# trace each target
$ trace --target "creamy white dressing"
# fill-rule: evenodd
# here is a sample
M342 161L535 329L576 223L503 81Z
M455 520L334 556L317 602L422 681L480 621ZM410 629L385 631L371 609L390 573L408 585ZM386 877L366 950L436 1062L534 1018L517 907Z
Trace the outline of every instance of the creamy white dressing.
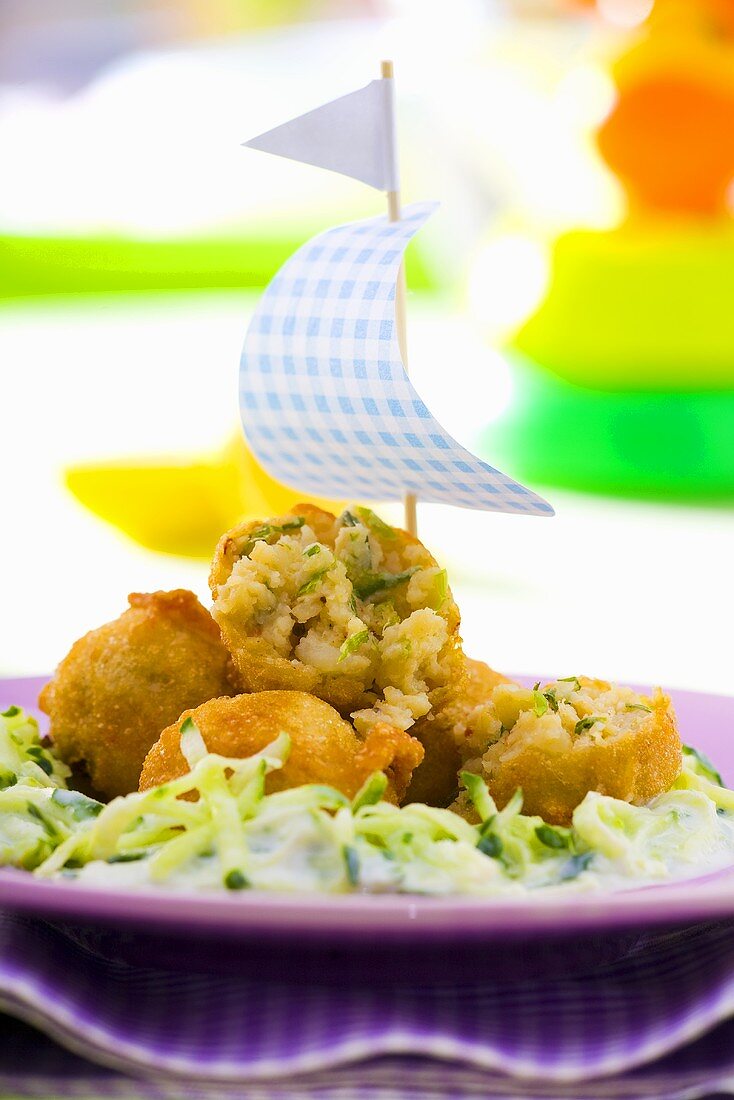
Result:
M443 897L457 894L514 897L532 894L582 893L595 894L688 879L715 872L734 863L734 816L718 814L718 826L701 841L686 828L670 828L662 846L633 842L628 853L614 858L595 850L588 867L567 881L558 881L569 857L558 857L528 863L519 878L510 877L501 864L465 842L446 839L434 841L406 859L391 858L371 844L358 838L353 844L359 870L358 883L350 883L342 851L325 837L318 837L307 814L288 822L288 841L253 831L248 838L249 855L246 872L249 885L254 889L296 893L317 892L408 893ZM72 873L80 884L115 888L163 886L174 891L209 891L222 889L223 869L218 854L194 857L159 884L150 878L148 860L111 864L95 859ZM67 876L71 873L60 871L53 877ZM686 850L694 838L694 850Z

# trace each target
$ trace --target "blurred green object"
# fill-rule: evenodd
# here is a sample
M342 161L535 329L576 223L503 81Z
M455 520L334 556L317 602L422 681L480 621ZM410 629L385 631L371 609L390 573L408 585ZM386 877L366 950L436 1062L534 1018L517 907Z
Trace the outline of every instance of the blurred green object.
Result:
M734 389L734 312L731 289L734 282L734 224L687 220L649 220L631 220L613 231L575 231L559 236L552 249L550 289L544 301L511 342L513 349L571 382L596 388L642 390Z
M305 239L265 237L189 240L136 240L112 237L83 239L0 236L0 298L15 298L23 296L112 292L265 286ZM412 249L406 261L410 289L432 289L437 285L435 277L417 249Z
M507 356L513 374L514 398L504 416L483 431L477 452L531 484L550 485L623 496L688 500L729 501L734 499L734 390L696 390L663 392L638 390L612 392L578 386L555 377L517 354Z

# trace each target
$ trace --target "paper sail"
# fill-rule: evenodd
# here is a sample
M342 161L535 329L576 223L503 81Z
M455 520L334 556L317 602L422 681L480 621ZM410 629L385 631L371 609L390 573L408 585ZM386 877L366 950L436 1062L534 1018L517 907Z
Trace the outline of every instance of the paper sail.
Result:
M406 207L401 221L392 223L380 217L329 229L300 248L276 275L261 298L245 339L240 370L240 405L244 431L257 458L273 477L304 493L345 499L400 500L408 490L421 500L501 512L553 515L553 509L540 497L470 453L448 434L428 409L406 375L399 351L395 322L395 300L398 271L406 245L437 207L435 202ZM451 385L450 367L447 363L446 385Z
M379 190L390 191L399 189L393 106L393 80L382 79L373 81L365 87L334 100L243 143L246 146L334 171L357 179Z

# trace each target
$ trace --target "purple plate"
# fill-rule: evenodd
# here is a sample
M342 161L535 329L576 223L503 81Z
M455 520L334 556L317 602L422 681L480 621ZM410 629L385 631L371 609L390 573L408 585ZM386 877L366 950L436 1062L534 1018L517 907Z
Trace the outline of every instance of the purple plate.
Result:
M253 892L234 895L175 894L155 889L128 891L83 887L73 882L36 880L29 874L11 869L0 870L0 908L104 929L124 927L133 934L148 933L161 943L172 936L255 944L275 950L275 943L335 949L371 944L374 951L388 951L408 942L413 948L473 944L474 955L479 942L520 941L584 935L597 953L606 933L616 931L624 936L682 924L734 917L734 867L695 880L597 896L544 897L541 892L530 899L492 900L469 898L436 899L408 896L356 896L282 895ZM734 775L734 698L686 692L672 692L684 740L708 754L727 778ZM0 680L0 709L14 703L33 710L42 679Z

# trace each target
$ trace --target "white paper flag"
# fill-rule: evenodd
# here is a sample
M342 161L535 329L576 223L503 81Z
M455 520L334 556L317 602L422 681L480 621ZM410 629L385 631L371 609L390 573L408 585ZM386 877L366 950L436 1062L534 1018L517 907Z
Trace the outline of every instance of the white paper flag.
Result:
M382 217L333 228L311 240L291 257L264 292L251 322L242 355L240 379L240 406L244 429L256 457L274 477L300 492L341 499L400 500L407 489L421 500L503 512L552 515L554 510L540 497L470 453L449 435L428 409L409 380L402 364L395 327L395 287L404 249L436 207L427 203L407 207L401 221L391 223ZM444 364L447 386L452 385L450 360Z
M320 167L355 178L379 190L390 191L399 189L393 105L393 80L379 79L356 91L334 100L243 143L249 147Z

